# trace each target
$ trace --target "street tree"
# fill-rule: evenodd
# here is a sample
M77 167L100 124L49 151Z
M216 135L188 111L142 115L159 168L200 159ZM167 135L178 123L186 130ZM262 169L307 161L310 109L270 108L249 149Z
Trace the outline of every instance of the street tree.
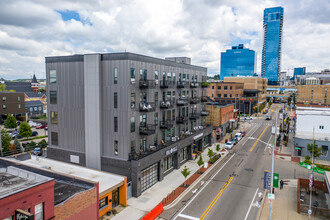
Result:
M2 152L6 152L10 151L10 148L9 148L11 140L12 140L12 138L6 130L2 129L1 130L1 136L2 148Z
M202 156L203 155L200 155L199 160L197 162L198 166L200 166L204 164L204 162Z
M212 156L213 158L214 154L213 150L209 148L208 150L208 154L207 155L209 156L210 160Z
M27 122L24 122L20 124L19 129L19 134L21 137L25 137L27 138L31 136L32 135L32 131L30 126L29 126Z
M17 127L17 122L16 118L12 115L8 115L8 116L4 123L5 128L7 128L12 129Z
M316 141L314 140L312 144L307 144L307 150L311 153L309 154L313 155L314 159L320 157L322 154L322 147L318 147L318 145L316 145Z
M14 143L15 146L18 153L21 153L22 151L21 146L17 138L15 138Z
M185 165L183 170L181 172L185 179L187 178L187 176L192 172L190 171L189 170L186 166L187 165ZM186 183L184 183L184 186L186 186Z
M216 150L219 151L220 151L220 144L217 144L216 146Z

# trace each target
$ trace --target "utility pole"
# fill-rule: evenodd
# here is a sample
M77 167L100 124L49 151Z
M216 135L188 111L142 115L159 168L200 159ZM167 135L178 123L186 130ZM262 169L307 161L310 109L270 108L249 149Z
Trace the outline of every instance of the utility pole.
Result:
M272 148L272 163L271 180L271 186L270 191L271 189L271 195L273 192L273 186L274 170L274 149L277 139L276 141L277 135L277 126L278 112L276 112L275 127L275 136ZM269 208L269 220L271 220L272 204L272 203L271 201Z
M313 138L312 153L312 165L311 167L312 171L310 175L310 179L309 182L310 180L309 184L310 190L309 189L310 195L309 208L308 212L309 216L309 220L310 220L311 215L311 211L312 195L312 189L313 185L312 187L313 181L313 174L314 158L313 156L314 152L314 131L315 127L313 125Z

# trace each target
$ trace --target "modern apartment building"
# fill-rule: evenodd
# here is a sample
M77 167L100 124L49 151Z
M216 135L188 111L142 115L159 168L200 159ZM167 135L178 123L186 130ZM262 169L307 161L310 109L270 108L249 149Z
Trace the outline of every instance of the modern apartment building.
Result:
M247 48L245 48L243 44L239 44L238 46L232 46L232 49L225 50L227 51L225 52L221 52L220 80L223 80L225 76L226 77L247 76L252 76L257 73L256 72L256 64L257 64L256 60L257 56L256 57L256 52Z
M23 115L27 112L25 108L24 95L24 93L18 92L0 92L0 116L4 115L15 114L15 115L20 114L18 115L23 114Z
M106 54L92 54L52 57L46 57L47 92L49 96L47 109L49 117L48 121L49 137L48 157L126 176L128 181L128 191L132 190L132 194L137 197L144 191L162 179L173 169L178 169L185 161L190 159L193 152L202 150L210 143L212 128L206 124L205 118L208 114L205 110L205 95L202 88L206 85L207 69L203 67L191 65L183 61L188 59L178 59L178 62L129 53L108 53Z
M266 8L264 11L263 26L264 32L264 36L262 54L262 77L268 78L268 85L277 85L279 80L278 80L281 69L281 49L282 35L283 19L284 9L281 7L275 7L273 8Z

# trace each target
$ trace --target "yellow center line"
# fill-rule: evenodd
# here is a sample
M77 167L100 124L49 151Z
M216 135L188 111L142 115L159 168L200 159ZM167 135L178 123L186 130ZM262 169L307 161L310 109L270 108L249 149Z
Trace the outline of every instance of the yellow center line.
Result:
M233 179L233 177L230 177L226 184L224 185L217 195L209 205L200 218L200 220L203 220L207 215L214 205L218 200L224 191Z
M249 152L252 152L254 148L257 144L260 139L269 126L268 124L263 131L254 144L250 149Z

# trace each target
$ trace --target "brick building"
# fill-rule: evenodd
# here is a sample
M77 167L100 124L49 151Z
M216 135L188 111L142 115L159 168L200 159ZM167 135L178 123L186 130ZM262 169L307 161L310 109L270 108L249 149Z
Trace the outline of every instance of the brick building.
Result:
M330 89L330 85L297 85L297 105L304 106L311 106L315 105L322 106L328 106L330 102L330 97L328 96L328 92Z

